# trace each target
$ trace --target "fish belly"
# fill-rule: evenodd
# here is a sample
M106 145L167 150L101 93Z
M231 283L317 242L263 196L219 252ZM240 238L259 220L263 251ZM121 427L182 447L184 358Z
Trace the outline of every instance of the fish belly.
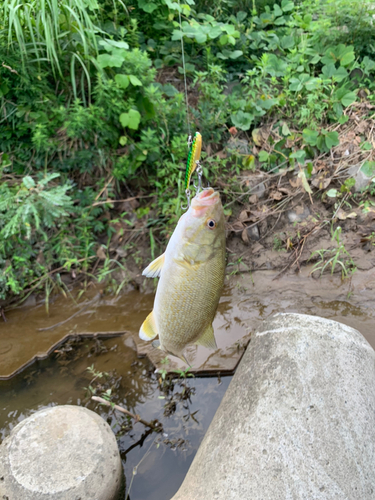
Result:
M166 350L172 353L180 353L189 344L196 342L206 329L213 321L219 301L224 280L224 269L225 263L212 259L209 263L205 263L195 266L175 262L173 266L166 266L160 279L155 299L154 312L156 318L161 346Z

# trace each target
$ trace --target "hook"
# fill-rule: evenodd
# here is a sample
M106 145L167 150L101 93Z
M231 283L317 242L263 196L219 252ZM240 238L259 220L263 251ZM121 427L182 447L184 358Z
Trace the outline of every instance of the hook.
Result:
M190 189L186 189L185 193L187 198L187 206L185 207L183 207L181 203L181 208L182 210L186 210L186 209L190 208L190 198L191 194Z
M203 170L201 165L200 164L199 160L196 161L197 167L197 169L196 169L198 176L198 183L197 194L201 191L202 187L202 176Z

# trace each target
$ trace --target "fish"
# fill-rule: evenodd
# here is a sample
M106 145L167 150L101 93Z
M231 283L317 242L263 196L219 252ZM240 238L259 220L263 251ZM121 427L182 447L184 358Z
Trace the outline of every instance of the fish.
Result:
M151 278L159 277L153 309L140 327L139 335L142 340L150 341L159 335L159 340L152 342L154 346L181 359L189 365L183 350L189 345L196 344L212 349L217 348L212 325L220 298L224 282L226 262L225 227L225 219L219 193L212 188L206 188L194 197L188 210L181 216L164 253L148 265L142 274Z

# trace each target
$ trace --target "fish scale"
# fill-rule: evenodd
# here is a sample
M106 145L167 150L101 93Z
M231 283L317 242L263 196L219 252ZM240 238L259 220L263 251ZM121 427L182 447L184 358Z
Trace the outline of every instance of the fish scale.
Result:
M212 188L208 188L195 196L188 211L181 217L164 254L154 261L144 270L143 274L150 277L160 276L160 280L157 289L152 313L147 317L140 330L140 337L144 340L150 340L159 334L160 348L166 352L184 359L183 351L187 345L196 343L211 348L216 347L212 324L219 301L224 281L225 265L225 239L224 214L219 195Z

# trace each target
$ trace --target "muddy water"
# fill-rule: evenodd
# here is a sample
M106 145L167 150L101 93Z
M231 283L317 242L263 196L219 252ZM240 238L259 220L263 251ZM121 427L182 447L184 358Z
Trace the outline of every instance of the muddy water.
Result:
M0 370L8 374L36 355L43 359L52 348L52 354L42 361L36 361L12 379L0 382L0 440L7 436L16 424L37 410L57 404L71 404L84 405L100 413L110 424L116 434L124 465L127 487L131 487L129 498L143 500L165 500L172 497L177 490L230 381L230 377L195 378L189 379L190 399L180 401L178 395L183 389L176 380L173 391L166 393L160 389L154 367L147 358L139 359L134 341L140 325L152 307L153 295L134 291L118 298L102 297L97 301L87 303L96 297L95 292L83 302L87 307L75 306L60 297L52 306L48 318L42 305L8 313L8 323L0 325ZM308 267L298 274L291 274L275 280L276 272L264 271L251 274L240 266L228 279L215 321L215 333L219 349L216 354L199 347L195 354L199 365L217 372L233 365L235 354L240 351L232 346L249 337L261 320L277 312L297 312L331 318L356 328L365 336L371 345L375 348L375 270L357 271L351 280L342 282L339 276L330 276L317 280L310 277ZM140 422L129 429L126 418L90 401L85 387L90 385L100 394L113 385L114 401L148 420L158 419L163 423L164 433L155 439L155 435L147 435ZM84 339L81 343L58 346L58 342L69 334L108 332L129 332L121 336L99 341ZM61 322L78 310L82 312L69 321L51 330L43 331L37 330ZM93 381L94 376L86 368L93 365L97 371L110 373L108 380L104 377ZM165 404L169 412L164 414Z

